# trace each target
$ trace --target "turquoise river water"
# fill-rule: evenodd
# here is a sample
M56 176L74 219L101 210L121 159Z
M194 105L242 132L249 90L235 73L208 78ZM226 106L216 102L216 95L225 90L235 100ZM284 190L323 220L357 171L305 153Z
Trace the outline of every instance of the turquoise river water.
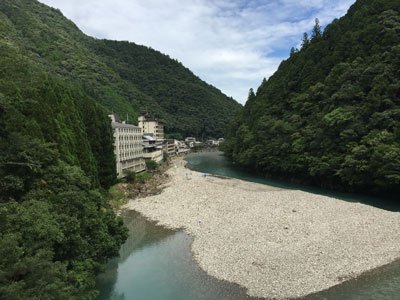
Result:
M172 231L159 226L147 220L138 213L132 211L123 213L124 221L129 230L129 238L121 248L119 257L111 260L107 265L106 272L98 276L97 287L100 291L98 299L103 300L117 299L123 300L256 300L246 296L245 290L234 284L216 280L201 270L193 260L190 251L191 237L182 231ZM400 204L393 201L345 193L335 193L320 189L293 184L278 180L268 180L235 168L220 152L192 153L186 157L190 168L201 172L224 176L233 177L249 181L292 189L299 189L338 198L338 201L360 202L387 210L400 211ZM355 279L302 299L313 300L347 300L376 299L380 300L393 299L400 299L400 260L391 264L366 273Z

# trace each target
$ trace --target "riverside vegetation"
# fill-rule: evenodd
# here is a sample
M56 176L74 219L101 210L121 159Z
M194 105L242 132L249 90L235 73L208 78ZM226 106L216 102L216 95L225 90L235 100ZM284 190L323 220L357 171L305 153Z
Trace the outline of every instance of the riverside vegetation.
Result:
M367 192L399 194L400 188L400 2L396 0L357 0L342 19L335 20L322 31L317 22L309 39L306 33L300 50L292 49L290 57L281 63L275 74L263 82L255 93L251 90L246 104L233 123L223 147L226 155L240 166L257 170L261 174L311 183L327 188Z
M170 168L169 161L165 160L163 163L159 164L152 160L146 160L146 168L148 171L137 174L129 170L126 174L125 180L111 187L109 191L109 202L114 211L120 213L122 205L126 205L129 200L160 194L168 181L169 181L169 177L166 171Z

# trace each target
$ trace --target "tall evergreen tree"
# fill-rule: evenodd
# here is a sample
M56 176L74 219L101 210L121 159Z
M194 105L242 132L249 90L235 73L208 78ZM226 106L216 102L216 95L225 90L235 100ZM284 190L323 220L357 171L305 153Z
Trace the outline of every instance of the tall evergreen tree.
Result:
M317 40L321 38L322 37L322 33L321 28L319 24L319 20L317 17L315 20L315 24L312 31L312 37L311 37L312 39Z
M309 33L305 32L303 33L303 37L301 45L301 49L303 49L307 48L310 42L310 40L308 36L308 34Z

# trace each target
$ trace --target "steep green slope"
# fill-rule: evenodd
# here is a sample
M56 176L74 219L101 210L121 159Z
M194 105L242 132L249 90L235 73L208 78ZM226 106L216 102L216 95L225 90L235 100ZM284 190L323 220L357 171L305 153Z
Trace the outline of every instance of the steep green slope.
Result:
M359 0L349 10L347 15L327 26L322 35L315 27L311 40L304 40L302 49L291 54L290 58L282 62L277 72L261 85L255 94L251 92L243 111L237 117L230 131L225 147L226 154L242 166L255 169L263 174L309 182L330 188L380 192L392 192L400 190L400 2L396 0Z
M0 299L94 299L97 293L94 288L96 275L109 258L116 255L126 236L121 220L117 218L98 189L102 187L107 188L116 181L115 162L112 133L106 111L77 84L44 71L32 58L30 52L9 37L13 31L9 19L0 13L0 255Z
M234 115L241 107L238 103L227 97L214 87L202 81L180 63L154 50L131 43L102 40L92 40L91 47L105 63L118 73L122 79L137 87L144 95L136 97L138 107L146 109L163 119L167 126L167 132L180 134L184 137L190 135L200 137L217 136L224 136L227 126L232 120ZM118 92L129 97L122 87Z
M218 90L202 81L180 63L154 50L133 43L97 40L85 35L70 21L63 17L61 13L33 0L5 0L0 3L3 22L8 27L3 27L3 38L10 40L26 50L28 55L45 70L61 77L70 79L81 85L85 91L110 111L112 110L124 117L128 114L130 120L137 120L137 113L142 109L147 109L157 117L165 120L167 133L201 136L220 136L225 135L226 128L241 105L224 95Z

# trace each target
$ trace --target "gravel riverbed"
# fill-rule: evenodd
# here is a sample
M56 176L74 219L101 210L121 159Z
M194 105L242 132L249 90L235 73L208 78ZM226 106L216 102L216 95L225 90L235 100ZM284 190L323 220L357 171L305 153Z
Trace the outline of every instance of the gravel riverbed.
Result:
M249 295L259 297L273 299L283 299L300 297L323 290L355 277L366 271L391 262L400 257L400 213L387 211L357 203L350 203L337 199L296 190L287 190L235 179L221 178L189 170L184 167L185 161L176 161L174 167L167 171L171 178L161 194L129 201L124 208L135 210L169 228L183 229L195 237L192 246L193 256L203 270L216 278L237 283L246 288Z

